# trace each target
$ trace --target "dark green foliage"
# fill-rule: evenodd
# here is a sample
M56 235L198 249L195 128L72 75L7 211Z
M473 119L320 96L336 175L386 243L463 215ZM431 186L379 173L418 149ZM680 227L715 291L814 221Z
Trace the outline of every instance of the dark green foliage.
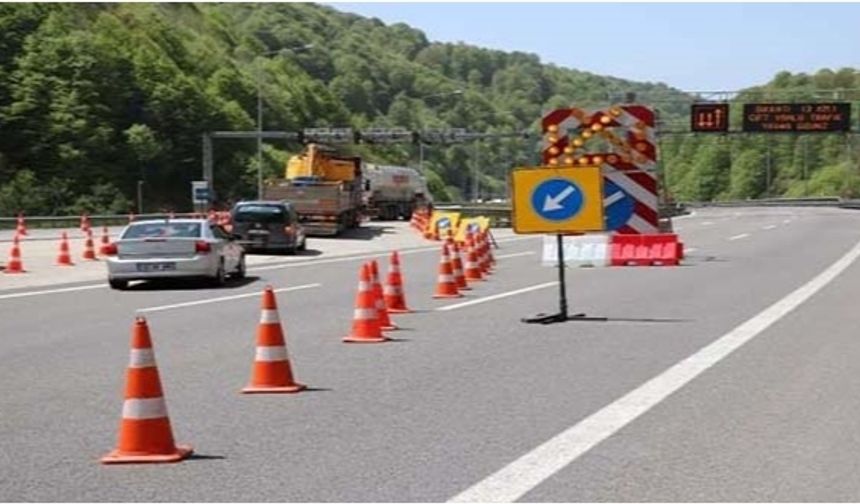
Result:
M295 131L310 127L347 127L462 128L482 132L534 131L543 110L572 105L587 108L604 105L632 90L647 100L659 100L662 117L669 123L684 123L689 97L662 84L641 84L543 64L536 55L430 42L422 32L403 24L390 25L315 4L0 4L0 210L0 214L127 211L134 208L138 181L144 181L147 209L190 209L189 182L201 177L201 134L211 130L255 130L258 82L262 93L264 129ZM743 198L830 190L853 196L855 161L842 136L810 137L805 145L788 136L772 140L770 187L762 164L767 147L763 139L663 138L665 176L672 194L679 199ZM481 198L505 197L509 169L537 162L537 139L509 138L471 144L426 146L423 165L432 191L440 202L472 196L476 165ZM215 142L215 188L221 203L255 194L257 162L254 140ZM797 99L812 98L812 89L854 87L860 80L852 68L806 75L782 72L768 85L746 91L742 98L757 99L773 89L796 91ZM411 145L381 146L343 146L373 162L418 166L418 149ZM272 142L264 148L263 171L268 178L281 175L285 160L301 146ZM860 99L847 93L839 99Z

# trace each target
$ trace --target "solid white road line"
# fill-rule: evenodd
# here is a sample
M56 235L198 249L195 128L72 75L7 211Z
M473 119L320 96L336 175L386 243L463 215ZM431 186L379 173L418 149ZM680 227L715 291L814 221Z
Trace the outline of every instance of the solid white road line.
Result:
M786 219L782 221L783 222L781 223L786 225L791 223L792 221L792 219Z
M106 288L108 284L100 283L98 284L91 284L82 286L45 290L32 291L17 293L0 295L0 300L27 297L41 295L60 293L81 291L102 288Z
M771 230L776 228L778 226L774 225L768 225L761 228L764 230Z
M701 225L706 226L715 224L712 222L714 221L705 221L701 223L703 224Z
M448 311L496 300L533 291L551 287L558 284L557 280L524 288L506 292L485 297L437 308L436 311Z
M810 281L708 345L622 397L559 434L453 498L448 502L513 502L645 413L748 342L817 293L850 266L860 257L860 241L850 251Z
M685 248L684 252L686 253L690 253L695 252L699 249L698 248L692 247L688 248Z
M167 310L201 305L213 303L260 296L261 292L253 292L244 294L214 298L168 305L158 306L138 309L137 312L142 313L148 313ZM296 286L274 289L274 293L284 292L288 292L307 289L321 287L318 282L313 284L307 284Z
M745 233L737 235L728 238L729 241L732 241L746 238L750 236L750 234L748 233Z
M385 257L389 256L391 251L362 255L354 255L328 259L316 260L312 260L258 267L248 267L248 271L258 271L280 269L350 261L370 258ZM99 283L65 288L31 291L8 294L0 294L0 300L61 293L74 292L108 287L104 282ZM441 246L441 241L439 245L427 246L399 251L400 255L410 254L422 252L438 250ZM541 238L541 235L526 236L508 237L496 239L496 243L504 243Z
M258 267L249 267L247 271L260 271L290 268L322 264L326 264L382 257L390 256L391 250L359 255L346 256L328 259L303 261L287 263ZM429 246L423 246L414 248L398 250L399 255L406 255L430 251L437 251L441 249L442 242L438 242L438 244ZM508 237L495 240L498 243L502 243L532 239L536 239L542 236L534 236L516 237Z
M497 259L511 258L516 257L532 255L535 253L531 251L527 251L529 252L524 252L507 254L496 256L494 257Z

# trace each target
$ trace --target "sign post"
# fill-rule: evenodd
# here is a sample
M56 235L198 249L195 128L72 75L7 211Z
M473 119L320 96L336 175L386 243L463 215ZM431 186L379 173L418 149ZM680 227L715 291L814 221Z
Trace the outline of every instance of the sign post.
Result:
M564 234L580 234L591 231L601 231L605 229L604 214L603 177L598 166L572 168L544 167L515 169L512 173L513 228L517 234L540 233L544 234L551 233L556 234L557 244L559 284L559 312L554 314L539 314L535 317L522 319L522 322L548 324L573 320L607 320L602 317L588 317L583 313L569 316L567 303L563 238Z

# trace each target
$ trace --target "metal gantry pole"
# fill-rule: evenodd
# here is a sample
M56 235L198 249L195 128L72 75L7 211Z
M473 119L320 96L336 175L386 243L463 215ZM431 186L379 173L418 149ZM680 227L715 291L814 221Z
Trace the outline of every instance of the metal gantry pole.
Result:
M768 199L771 194L771 188L772 166L772 147L770 138L768 136L767 141L767 151L766 168L766 182L765 195Z
M473 149L473 164L474 162L473 171L473 201L477 202L479 197L479 182L478 145L478 140L474 140Z
M257 69L257 134L257 157L258 161L257 180L257 198L258 200L262 199L263 189L263 173L262 132L263 131L262 116L261 76L261 66L258 58Z
M808 197L808 187L809 183L808 176L808 145L809 137L804 135L803 140L803 170L804 190L803 195Z

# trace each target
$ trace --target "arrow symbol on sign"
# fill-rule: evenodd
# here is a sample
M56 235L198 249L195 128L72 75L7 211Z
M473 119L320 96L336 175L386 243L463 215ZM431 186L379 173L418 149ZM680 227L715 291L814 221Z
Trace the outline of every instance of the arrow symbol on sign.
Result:
M618 191L607 197L604 200L604 206L609 206L620 200L625 199L625 195L622 191Z
M570 185L562 191L562 192L555 196L547 195L545 201L542 212L545 212L558 210L564 208L561 204L562 201L575 192L574 186Z

